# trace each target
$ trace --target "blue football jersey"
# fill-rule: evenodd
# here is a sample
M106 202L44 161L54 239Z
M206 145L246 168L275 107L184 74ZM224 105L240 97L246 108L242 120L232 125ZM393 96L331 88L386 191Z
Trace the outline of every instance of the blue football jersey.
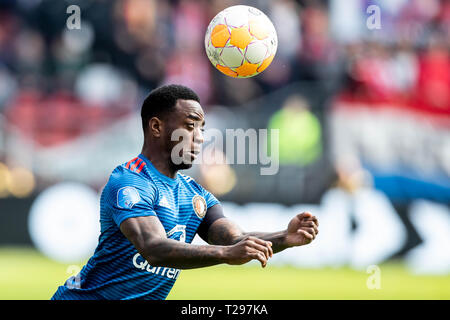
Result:
M191 177L178 173L174 179L168 177L159 172L145 156L141 155L115 168L102 192L100 203L100 217L101 231L98 244L93 255L77 276L69 278L53 295L52 300L75 299L111 299L115 300L130 299L165 299L169 293L180 273L179 269L164 267L153 267L140 255L134 246L122 233L119 228L121 223L130 217L149 216L157 216L165 229L167 237L186 243L191 243L201 222L205 216L207 209L219 202L214 196L197 183Z

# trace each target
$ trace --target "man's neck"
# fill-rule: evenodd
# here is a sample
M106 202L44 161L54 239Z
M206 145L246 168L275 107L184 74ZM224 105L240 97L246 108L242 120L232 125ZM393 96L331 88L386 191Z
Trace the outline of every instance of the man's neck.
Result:
M165 152L161 152L161 148L147 144L144 144L141 152L146 158L150 160L153 166L161 173L173 179L176 178L177 170L171 167L170 163L170 154L166 154Z

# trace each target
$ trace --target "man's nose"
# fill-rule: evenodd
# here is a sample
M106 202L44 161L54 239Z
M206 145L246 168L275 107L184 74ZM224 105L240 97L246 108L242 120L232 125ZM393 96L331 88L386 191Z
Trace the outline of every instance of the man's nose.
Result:
M194 142L201 144L204 142L204 138L202 130L200 127L197 127L194 134Z

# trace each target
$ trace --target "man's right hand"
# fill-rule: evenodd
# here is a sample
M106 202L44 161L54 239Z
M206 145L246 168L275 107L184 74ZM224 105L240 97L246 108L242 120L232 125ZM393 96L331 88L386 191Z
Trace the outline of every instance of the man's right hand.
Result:
M247 236L247 237L235 244L230 246L227 246L225 252L225 260L227 264L234 265L241 265L246 263L254 259L260 261L262 267L264 268L267 264L267 260L273 256L272 243L252 236Z

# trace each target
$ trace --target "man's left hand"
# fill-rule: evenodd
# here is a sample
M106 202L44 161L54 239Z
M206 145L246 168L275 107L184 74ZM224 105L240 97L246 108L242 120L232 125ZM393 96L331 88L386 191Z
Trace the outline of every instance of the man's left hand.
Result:
M304 212L297 215L290 221L288 225L286 237L285 242L288 247L300 246L308 244L315 239L318 233L318 228L319 224L317 218L308 212Z

